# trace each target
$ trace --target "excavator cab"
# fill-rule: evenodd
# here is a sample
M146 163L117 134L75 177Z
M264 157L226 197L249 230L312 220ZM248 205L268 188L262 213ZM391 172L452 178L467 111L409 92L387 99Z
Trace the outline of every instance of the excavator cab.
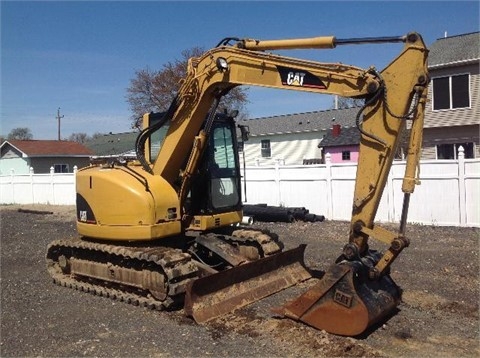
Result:
M238 149L234 119L226 115L221 114L217 114L212 126L207 146L199 166L199 174L192 186L189 195L186 200L186 212L190 215L195 215L216 214L233 210L241 210L241 180L239 168Z
M190 188L183 204L185 217L190 217L189 225L185 225L188 230L206 230L208 218L214 216L228 216L230 212L233 217L232 222L241 221L242 200L241 195L241 178L238 154L238 146L235 117L222 113L215 113L213 121L210 129L206 146L202 153L198 163L194 181L191 182ZM153 164L159 154L163 140L167 133L169 126L168 120L156 130L152 132L146 142L144 150L149 163ZM163 121L165 113L150 113L144 116L143 128L153 128Z

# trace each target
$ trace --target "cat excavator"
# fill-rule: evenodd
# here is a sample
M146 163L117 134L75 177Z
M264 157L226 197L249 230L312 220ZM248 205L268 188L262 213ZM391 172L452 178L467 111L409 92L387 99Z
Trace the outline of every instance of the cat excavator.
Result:
M76 205L78 238L52 241L47 248L47 269L56 284L159 310L183 307L187 315L202 323L309 279L312 275L304 262L305 244L287 251L276 234L242 225L241 175L238 154L238 138L247 139L248 131L235 124L234 116L218 111L220 99L236 86L258 86L333 95L365 100L355 119L361 138L349 238L340 255L319 281L299 297L274 310L278 314L339 335L357 336L392 313L401 301L401 290L389 275L390 266L409 242L405 234L409 199L418 181L418 168L428 84L427 59L428 51L419 33L410 33L404 36L340 39L333 36L265 41L249 39L226 38L199 57L189 59L187 72L179 90L166 112L144 114L143 127L136 140L136 160L113 158L93 162L76 173ZM365 69L341 63L326 63L274 54L275 50L306 49L333 49L341 45L388 43L403 43L402 52L380 72L374 67ZM403 185L404 201L398 232L389 231L375 224L374 220L393 160L407 126L410 132ZM387 246L381 252L370 248L369 239L375 239Z

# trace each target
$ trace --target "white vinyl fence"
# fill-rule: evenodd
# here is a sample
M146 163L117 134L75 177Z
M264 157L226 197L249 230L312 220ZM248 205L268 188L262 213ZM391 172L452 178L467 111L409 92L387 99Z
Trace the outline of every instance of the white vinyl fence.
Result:
M323 215L329 220L350 220L356 171L356 164L334 164L327 161L325 165L250 167L246 167L246 191L244 195L245 203L307 208L311 213ZM443 160L421 161L420 174L421 185L417 186L411 197L408 222L430 225L480 227L480 159L464 159L461 152L458 160ZM75 174L36 174L32 173L21 175L12 174L0 176L0 204L32 204L75 205ZM401 188L405 166L405 161L393 162L392 167L376 218L379 222L396 222L400 220L403 198Z
M39 204L62 205L75 205L76 198L75 179L75 175L77 168L75 165L73 173L54 173L54 168L52 167L49 174L35 174L32 167L29 174L15 174L12 169L10 175L0 175L0 204Z
M264 204L291 207L304 207L312 213L321 215L330 220L350 220L352 209L356 170L356 164L334 164L328 162L324 165L298 166L248 167L246 171L246 204ZM480 159L464 159L462 152L458 160L440 160L422 161L420 165L420 185L416 186L415 191L411 196L407 222L429 225L480 227ZM400 222L404 194L401 189L405 167L404 160L393 163L376 217L378 222Z

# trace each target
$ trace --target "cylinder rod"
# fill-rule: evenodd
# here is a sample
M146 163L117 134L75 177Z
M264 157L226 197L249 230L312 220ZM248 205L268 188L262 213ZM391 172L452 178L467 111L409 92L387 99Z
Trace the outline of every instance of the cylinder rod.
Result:
M380 43L386 43L405 42L407 37L403 36L391 36L389 37L375 37L359 38L339 39L335 39L335 45L344 45L357 44Z
M405 235L407 220L408 212L410 201L410 193L404 193L404 196L402 209L400 222L399 233L403 236Z
M407 42L408 36L371 37L361 38L338 39L334 36L325 36L323 37L302 38L294 39L270 40L265 40L245 39L237 43L238 47L250 50L261 51L265 50L296 49L332 49L339 45L363 44L374 43L384 43Z

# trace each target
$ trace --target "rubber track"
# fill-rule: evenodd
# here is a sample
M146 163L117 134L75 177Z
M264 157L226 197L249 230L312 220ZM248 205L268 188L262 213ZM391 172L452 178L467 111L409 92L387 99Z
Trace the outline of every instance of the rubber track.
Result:
M157 310L161 311L172 307L164 302L161 302L152 298L145 297L136 295L123 291L91 284L86 282L76 280L62 274L51 274L54 283L61 286L71 288L96 295L101 297L105 297L122 302L128 303L137 306L145 307L153 310Z
M225 237L224 240L232 244L238 244L242 245L249 244L255 244L261 248L261 253L265 257L273 255L282 251L283 246L278 240L274 234L274 236L268 233L257 230L248 229L240 228L232 232L232 238Z
M47 268L55 284L85 292L102 297L106 297L114 300L159 311L177 308L183 304L185 285L198 277L198 270L190 255L179 250L160 246L151 248L119 246L103 244L76 239L77 240L57 240L50 243L47 248ZM93 279L87 281L79 280L67 274L63 273L56 260L63 253L70 257L73 251L83 252L84 258L100 254L121 257L131 263L135 263L141 269L142 264L149 264L160 265L161 269L168 278L169 291L176 294L168 297L164 301L160 301L149 295L142 295L116 288L111 284L105 287L105 282L101 281L97 284L92 283ZM270 256L281 251L282 246L275 237L257 230L245 229L233 230L232 235L219 235L220 239L234 245L254 245L261 248L263 256Z
M198 270L188 254L176 249L161 247L150 248L138 247L130 247L102 244L80 240L56 240L48 245L47 252L47 262L48 270L54 281L58 285L71 288L139 306L147 307L151 309L162 310L175 308L182 303L186 284L197 277ZM160 271L164 273L168 281L168 290L169 294L164 301L160 301L149 295L142 295L115 288L112 283L105 286L104 280L97 284L92 283L93 279L87 281L79 280L63 273L56 260L62 254L75 257L92 257L100 255L113 258L117 261L126 261L133 267L143 268L146 264L150 266L159 266Z

